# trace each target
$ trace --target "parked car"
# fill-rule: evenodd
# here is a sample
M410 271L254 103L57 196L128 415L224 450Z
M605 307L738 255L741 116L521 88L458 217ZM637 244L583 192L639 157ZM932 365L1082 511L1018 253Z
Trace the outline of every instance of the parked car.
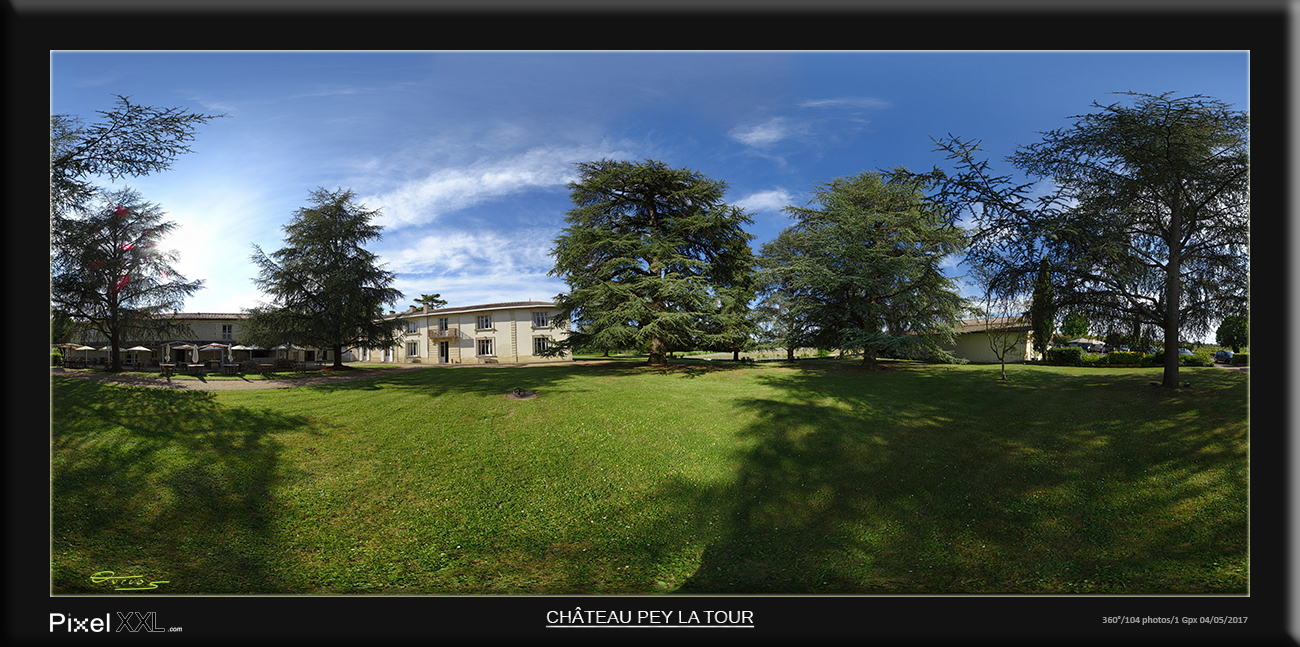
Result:
M1130 348L1126 345L1121 345L1118 349L1122 352L1130 352Z
M1220 350L1215 352L1214 357L1216 362L1231 363L1234 353L1230 350Z
M1190 349L1184 348L1178 348L1178 355L1187 355L1189 356L1194 354Z

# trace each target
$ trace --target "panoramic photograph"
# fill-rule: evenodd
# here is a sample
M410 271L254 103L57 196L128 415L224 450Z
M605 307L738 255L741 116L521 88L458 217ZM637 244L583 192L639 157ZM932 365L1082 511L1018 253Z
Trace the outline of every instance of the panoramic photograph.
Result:
M50 55L50 595L65 596L735 596L1250 596L1250 51L756 51L738 52L502 51L52 51ZM553 601L546 626L645 625L655 616L592 611L582 598ZM754 626L752 612L698 613L704 626ZM71 631L80 614L50 617ZM660 622L689 627L685 612Z

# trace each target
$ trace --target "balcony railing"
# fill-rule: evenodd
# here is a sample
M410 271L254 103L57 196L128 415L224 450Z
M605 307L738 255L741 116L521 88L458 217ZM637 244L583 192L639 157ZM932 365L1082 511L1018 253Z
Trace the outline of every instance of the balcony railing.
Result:
M431 340L439 340L458 339L458 331L453 329L430 329L428 332L428 338Z

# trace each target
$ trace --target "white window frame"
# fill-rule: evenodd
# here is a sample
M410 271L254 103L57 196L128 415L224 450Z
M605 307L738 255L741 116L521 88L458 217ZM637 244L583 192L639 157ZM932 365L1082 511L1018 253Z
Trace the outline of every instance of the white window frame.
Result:
M442 331L449 330L450 323L450 319L447 317L443 317L438 319L438 330Z
M548 337L533 337L534 344L533 351L534 356L540 356L542 352L550 348L551 339Z
M476 330L483 330L492 329L493 322L491 313L484 315L478 315L476 318Z
M550 319L549 312L532 312L533 322L533 328L550 328Z
M407 328L406 332L409 334L417 334L419 331L419 324L417 320L412 319L407 321Z
M222 340L233 340L233 324L229 325L222 325Z
M406 347L406 357L419 357L419 341L414 341L412 342L407 342Z
M478 356L491 356L492 354L493 339L489 338L476 339L476 350Z

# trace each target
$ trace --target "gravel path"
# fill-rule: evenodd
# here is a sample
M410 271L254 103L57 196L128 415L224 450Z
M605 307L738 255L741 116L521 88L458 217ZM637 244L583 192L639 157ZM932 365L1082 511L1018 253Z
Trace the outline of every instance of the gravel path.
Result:
M128 372L113 374L102 371L52 369L52 374L113 384L178 390L217 391L284 389L302 386L313 386L400 374L416 370L436 369L449 370L471 369L482 366L497 367L506 366L523 367L554 365L546 362L527 364L470 364L453 366L430 364L410 365L388 368L382 371L359 371L303 377L283 377L267 379L220 379L166 378L157 373ZM614 362L595 360L577 360L574 365L600 365ZM393 366L386 364L372 364L376 366Z
M52 367L52 374L113 384L179 390L223 391L277 389L338 383L368 378L393 375L435 367L426 365L387 369L383 371L357 371L334 375L329 374L317 376L262 379L187 379L163 377L156 373L145 373L129 372L114 374L101 371L73 370L69 371Z

